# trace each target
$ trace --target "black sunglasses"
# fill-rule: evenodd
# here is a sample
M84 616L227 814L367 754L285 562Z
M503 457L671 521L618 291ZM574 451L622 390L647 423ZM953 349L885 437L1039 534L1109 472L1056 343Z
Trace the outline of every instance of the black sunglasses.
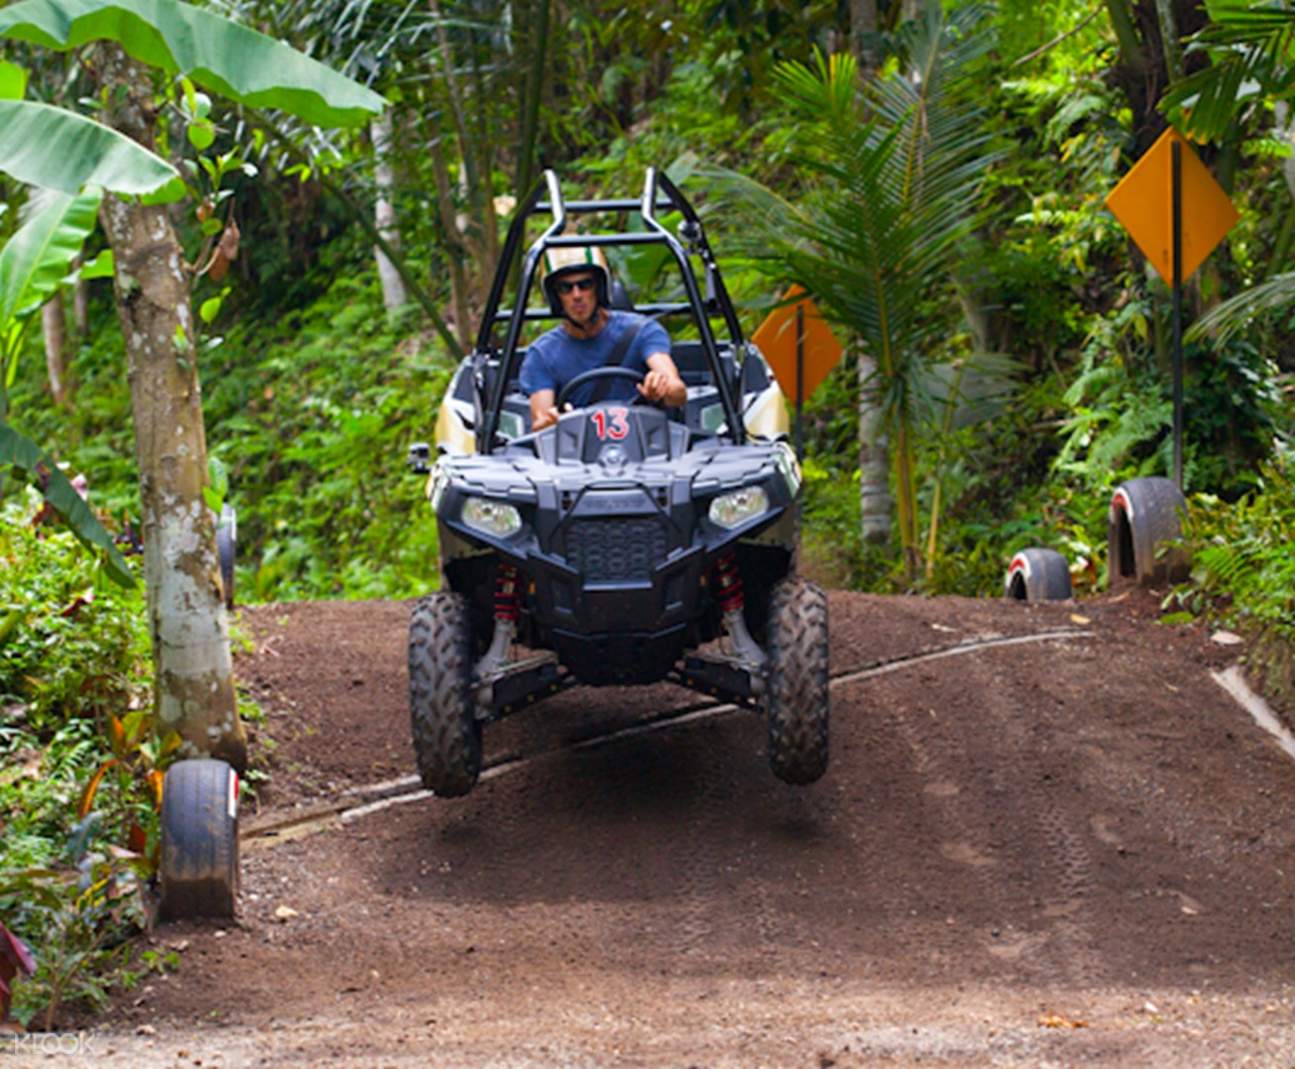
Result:
M555 287L558 293L562 295L568 294L574 290L582 292L586 292L594 288L595 282L593 278L586 278L572 280L561 280L556 283Z

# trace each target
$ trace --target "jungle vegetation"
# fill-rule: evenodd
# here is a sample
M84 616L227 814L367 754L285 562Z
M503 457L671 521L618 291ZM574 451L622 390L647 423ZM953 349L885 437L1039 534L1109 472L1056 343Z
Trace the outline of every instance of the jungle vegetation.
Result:
M831 0L630 0L617 6L570 0L118 0L132 18L108 19L99 0L0 3L0 921L43 949L35 979L17 988L20 1020L50 1026L66 1000L88 1000L167 961L135 957L125 936L144 922L140 895L156 840L155 775L183 746L157 689L167 575L133 550L176 494L190 511L198 546L184 566L196 590L215 572L212 519L226 500L237 506L241 601L416 597L436 583L435 526L402 457L410 441L431 438L440 392L472 338L513 202L551 167L570 193L638 195L646 166L664 167L699 204L749 333L794 282L811 291L847 354L805 407L805 567L827 585L896 593L997 596L1011 554L1034 544L1065 552L1079 596L1103 589L1107 507L1113 487L1132 476L1170 474L1170 294L1104 205L1105 196L1170 123L1185 135L1234 202L1241 219L1187 287L1185 475L1194 575L1166 598L1166 627L1200 618L1246 632L1268 693L1290 706L1295 607L1291 438L1295 408L1294 4L1287 0ZM146 445L177 419L186 428L189 464L168 490ZM258 81L240 26L301 55ZM167 29L199 17L218 45L198 63ZM137 241L155 226L171 266L149 282ZM226 680L229 636L212 599L197 620L227 652L210 670ZM614 265L631 290L656 284L650 263L627 256ZM68 33L43 27L36 7L79 11ZM78 155L32 149L66 136L95 142ZM142 297L161 293L170 314L141 318ZM230 724L231 689L212 720Z

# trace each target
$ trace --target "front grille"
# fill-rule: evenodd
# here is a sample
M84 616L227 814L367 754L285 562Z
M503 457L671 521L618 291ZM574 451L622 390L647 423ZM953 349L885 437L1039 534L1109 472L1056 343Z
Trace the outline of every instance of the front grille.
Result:
M647 579L654 568L664 560L668 551L667 530L662 520L654 517L636 518L577 520L569 525L566 535L566 558L569 564L581 573L585 581L609 581Z

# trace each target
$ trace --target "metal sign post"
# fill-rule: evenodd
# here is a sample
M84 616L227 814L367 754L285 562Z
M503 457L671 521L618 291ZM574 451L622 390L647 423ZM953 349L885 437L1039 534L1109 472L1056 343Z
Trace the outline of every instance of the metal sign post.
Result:
M1173 479L1181 492L1183 486L1183 421L1182 280L1182 159L1181 144L1175 140L1171 146L1172 250L1173 412Z
M804 387L804 355L805 343L804 302L798 302L796 306L796 374L795 419L795 447L797 456L803 456L803 441L802 418Z
M1181 490L1183 479L1183 413L1182 292L1184 280L1189 279L1239 218L1229 198L1182 137L1170 128L1149 148L1106 198L1106 205L1121 222L1162 279L1172 288L1173 478ZM1166 185L1169 193L1169 208L1166 212Z

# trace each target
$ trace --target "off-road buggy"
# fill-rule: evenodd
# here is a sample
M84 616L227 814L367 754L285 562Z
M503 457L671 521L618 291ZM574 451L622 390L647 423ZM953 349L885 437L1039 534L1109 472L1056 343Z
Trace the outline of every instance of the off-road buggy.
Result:
M794 574L801 472L789 443L784 398L760 351L745 340L698 215L669 177L649 168L641 199L565 200L552 171L518 207L506 238L474 349L454 374L438 415L435 463L425 442L410 448L413 470L430 475L426 489L438 523L442 587L413 608L408 648L413 741L422 782L439 796L463 796L481 771L483 726L571 685L651 684L664 679L763 712L772 771L788 783L807 784L822 776L828 761L827 605L823 590ZM647 244L662 247L676 289L663 299L630 306L621 283L613 282L611 304L664 319L674 337L673 358L688 389L684 407L666 410L628 401L600 401L563 413L556 425L532 433L527 398L517 386L527 325L559 317L530 301L540 259L549 247L586 246L639 250ZM580 383L606 376L638 376L623 366L585 372L560 392L559 409ZM575 215L610 217L615 231L568 233ZM523 254L527 222L548 223ZM517 280L513 307L500 306L511 277ZM678 219L675 233L660 218Z

